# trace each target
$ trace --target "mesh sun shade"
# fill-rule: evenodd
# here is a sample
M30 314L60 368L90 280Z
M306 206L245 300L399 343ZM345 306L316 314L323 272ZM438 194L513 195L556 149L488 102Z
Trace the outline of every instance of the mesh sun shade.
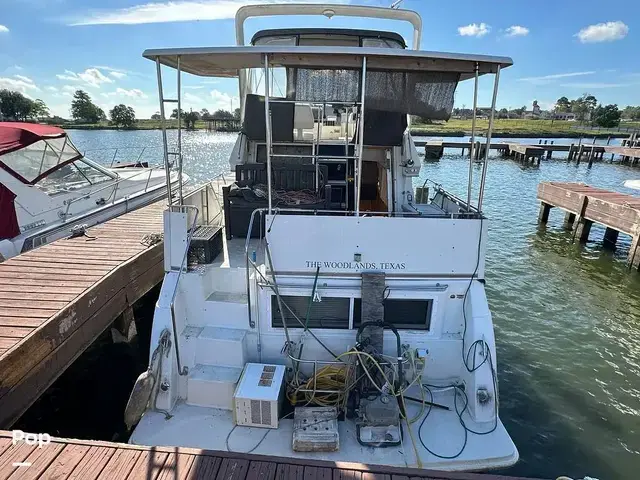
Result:
M365 108L414 115L434 120L449 120L453 107L455 90L460 77L459 73L443 72L418 72L368 71L366 77ZM317 102L346 101L359 101L360 72L356 70L322 70L297 68L289 71L288 97L296 100Z

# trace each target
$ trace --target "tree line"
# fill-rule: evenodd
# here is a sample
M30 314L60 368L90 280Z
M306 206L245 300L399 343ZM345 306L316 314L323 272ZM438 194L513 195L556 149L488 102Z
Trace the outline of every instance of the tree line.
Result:
M35 120L49 116L49 110L44 101L40 99L32 100L17 92L6 89L0 90L0 113L2 117L19 121Z

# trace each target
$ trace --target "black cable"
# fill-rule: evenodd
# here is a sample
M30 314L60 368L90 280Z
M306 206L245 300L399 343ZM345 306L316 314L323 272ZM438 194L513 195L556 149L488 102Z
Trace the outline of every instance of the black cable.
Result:
M424 449L434 456L443 459L454 459L460 456L466 447L469 433L477 435L487 435L493 433L497 428L498 423L497 416L497 398L495 401L496 410L494 418L494 424L491 429L483 432L479 432L469 428L463 420L463 416L468 407L469 403L468 397L464 389L459 385L453 384L445 386L440 386L425 384L421 386L426 389L430 396L429 407L418 429L418 437ZM422 438L422 429L432 409L432 405L434 397L432 392L429 387L438 388L454 388L454 407L460 423L464 430L464 439L463 444L459 451L455 454L450 456L438 454L433 451L426 446ZM458 403L458 397L459 393L465 400L464 407L460 411ZM494 385L494 389L497 393L495 376L493 376ZM490 356L490 363L492 366L492 360ZM491 355L489 351L489 356Z

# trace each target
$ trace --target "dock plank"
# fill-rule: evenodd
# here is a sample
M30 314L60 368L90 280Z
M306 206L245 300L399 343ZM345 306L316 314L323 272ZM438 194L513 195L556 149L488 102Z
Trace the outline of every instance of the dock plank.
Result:
M138 458L133 468L127 477L127 480L156 480L163 468L169 454L164 452L150 451L144 451Z
M184 454L174 453L169 456L164 465L158 477L158 480L187 480L191 478L190 473L197 456Z
M50 465L64 448L64 444L53 444L42 448L36 448L25 458L24 462L31 464L30 466L17 468L7 480L36 480L40 478L43 473L47 470Z
M97 478L102 480L121 479L126 478L132 470L142 452L133 450L117 449Z
M40 449L22 443L16 446L11 445L11 432L0 430L0 467L28 459L34 459L34 467L38 468L38 479L93 479L100 478L154 480L229 480L350 480L526 480L519 477L511 477L489 474L438 471L422 469L356 463L324 461L300 458L282 457L178 447L145 446L99 441L53 438L50 444ZM53 449L50 454L45 452L49 449Z
M146 234L162 232L164 202L159 202L87 230L88 237L65 238L43 246L0 264L0 426L9 427L68 366L76 358L112 323L115 318L162 280L163 274L163 242L150 246L141 243Z
M80 463L90 449L90 447L86 445L70 444L64 446L64 448L49 466L39 479L44 480L58 480L67 479L72 472Z
M96 480L111 458L115 454L116 450L115 448L102 447L96 446L91 446L77 466L70 474L67 478L67 480Z
M223 459L209 456L198 456L194 461L188 476L188 480L208 480L215 479Z

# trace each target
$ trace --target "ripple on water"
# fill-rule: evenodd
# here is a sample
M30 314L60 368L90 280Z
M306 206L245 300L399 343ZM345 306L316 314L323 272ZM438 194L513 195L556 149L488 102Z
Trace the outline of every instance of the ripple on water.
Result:
M513 161L492 156L488 168L484 209L489 220L486 270L487 292L496 330L500 392L500 415L520 450L521 462L506 473L553 478L561 474L581 478L586 475L607 479L636 478L640 463L640 331L640 275L626 270L625 261L630 245L630 237L621 234L615 253L602 248L603 227L594 226L588 244L572 243L572 235L562 228L563 214L553 208L547 227L538 227L537 184L542 181L575 181L630 194L635 192L621 186L625 180L638 177L640 171L628 167L596 163L591 170L559 160L543 161L540 168L523 168ZM228 169L228 157L235 141L235 134L185 132L183 136L185 172L198 184ZM160 131L115 132L109 131L71 131L72 140L82 149L134 145L161 145ZM447 154L439 162L423 163L418 185L431 178L464 199L466 195L468 162L459 155ZM479 164L473 164L473 198L477 198L481 169ZM160 150L149 149L144 159L161 159ZM169 140L175 143L176 131L169 131ZM558 139L555 143L572 143L567 139Z

